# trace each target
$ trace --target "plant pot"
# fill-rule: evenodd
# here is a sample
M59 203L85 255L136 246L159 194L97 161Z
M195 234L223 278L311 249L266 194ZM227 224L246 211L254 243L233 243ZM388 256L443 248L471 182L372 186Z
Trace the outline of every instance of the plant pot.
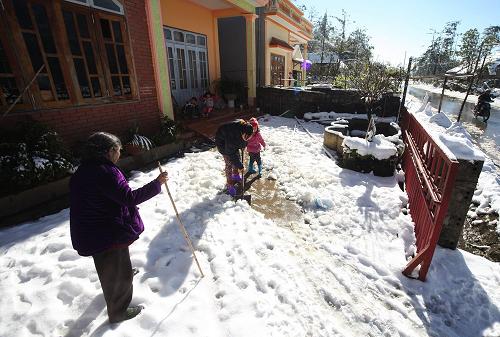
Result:
M375 176L384 177L389 177L394 175L395 165L396 161L392 158L388 158L390 159L380 160L373 160L372 164L373 166L373 173Z

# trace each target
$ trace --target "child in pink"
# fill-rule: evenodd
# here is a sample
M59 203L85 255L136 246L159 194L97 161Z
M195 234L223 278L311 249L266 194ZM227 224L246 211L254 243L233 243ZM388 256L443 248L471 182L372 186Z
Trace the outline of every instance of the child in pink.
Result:
M262 162L260 154L261 149L266 147L266 144L260 133L259 124L256 118L251 118L249 121L253 128L253 135L248 139L247 150L249 154L250 159L249 160L248 170L248 174L252 174L257 173L254 168L253 164L257 161L258 171L258 177L261 177L262 169Z

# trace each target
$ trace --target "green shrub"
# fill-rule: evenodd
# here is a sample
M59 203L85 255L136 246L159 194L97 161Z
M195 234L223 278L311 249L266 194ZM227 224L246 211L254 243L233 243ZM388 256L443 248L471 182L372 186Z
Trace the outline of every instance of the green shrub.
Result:
M6 130L0 130L0 196L3 196L14 193L59 179L69 174L74 168L73 159L57 134L42 124L32 120L19 123L13 128Z
M161 123L160 130L157 134L152 137L154 142L158 145L162 145L171 143L175 141L178 133L182 130L179 124L165 116L162 118Z

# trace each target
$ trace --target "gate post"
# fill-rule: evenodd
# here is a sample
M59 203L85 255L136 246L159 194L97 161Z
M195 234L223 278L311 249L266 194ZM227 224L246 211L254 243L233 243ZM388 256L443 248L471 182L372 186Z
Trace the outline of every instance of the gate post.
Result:
M440 237L437 244L445 248L456 249L462 234L466 217L482 168L484 161L470 161L459 159L456 180L451 194L451 198L448 209L444 219Z

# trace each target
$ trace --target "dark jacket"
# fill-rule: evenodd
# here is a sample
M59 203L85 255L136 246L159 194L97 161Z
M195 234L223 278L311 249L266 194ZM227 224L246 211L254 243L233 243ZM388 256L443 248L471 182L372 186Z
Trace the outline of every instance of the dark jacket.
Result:
M90 256L113 247L127 246L134 242L144 230L144 226L138 211L137 205L157 195L161 190L161 182L155 180L136 190L131 190L124 175L119 168L110 161L104 160L84 162L77 170L70 179L70 223L71 237L74 249L82 256Z
M487 102L492 102L494 101L492 96L491 93L487 93L485 92L478 96L478 101Z
M221 154L229 156L230 160L233 165L239 169L244 169L239 153L239 149L243 149L247 146L247 142L242 139L242 134L248 130L248 124L241 120L238 120L221 125L216 132L215 138L215 142L218 150Z

